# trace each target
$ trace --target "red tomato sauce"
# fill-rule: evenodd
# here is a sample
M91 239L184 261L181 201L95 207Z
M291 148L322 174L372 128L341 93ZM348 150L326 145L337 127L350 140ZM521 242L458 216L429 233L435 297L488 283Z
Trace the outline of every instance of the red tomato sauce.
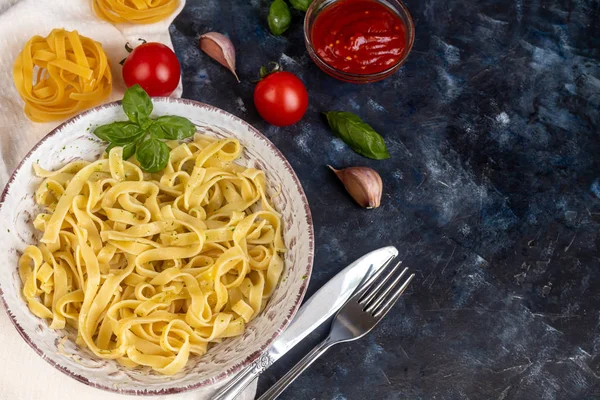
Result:
M406 28L404 22L394 11L374 0L341 0L326 8L317 16L310 34L313 47L321 59L331 67L349 73L362 75L383 72L397 63L403 57L406 47Z

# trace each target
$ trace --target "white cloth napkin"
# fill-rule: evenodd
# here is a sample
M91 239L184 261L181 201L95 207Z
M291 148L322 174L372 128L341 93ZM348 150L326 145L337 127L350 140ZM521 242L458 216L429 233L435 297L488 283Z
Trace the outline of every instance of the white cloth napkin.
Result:
M14 87L12 75L12 68L15 58L29 39L34 35L46 36L54 27L74 30L101 43L111 62L113 79L113 93L108 101L121 99L125 88L121 76L119 61L128 56L123 44L129 41L133 44L139 43L137 38L164 43L172 48L168 27L184 6L186 0L180 0L179 9L165 20L149 25L119 24L115 26L98 18L91 7L91 0L0 0L0 188L4 187L9 177L24 156L47 133L62 122L34 123L28 120L23 111L23 103ZM0 312L0 399L13 400L112 400L141 399L138 397L111 393L82 384L55 369L35 353L18 334L5 312ZM209 399L217 391L215 387L181 394L151 397L152 399L189 400ZM238 399L243 400L253 399L257 388L254 383ZM173 96L180 97L182 92L181 81Z

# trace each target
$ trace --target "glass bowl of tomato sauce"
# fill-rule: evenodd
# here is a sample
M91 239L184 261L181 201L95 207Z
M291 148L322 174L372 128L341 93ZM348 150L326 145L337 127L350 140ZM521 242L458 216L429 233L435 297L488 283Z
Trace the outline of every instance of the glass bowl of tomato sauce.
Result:
M312 59L323 71L340 80L355 83L367 83L381 80L391 75L399 69L406 59L413 45L415 32L412 19L406 7L398 0L314 0L307 11L304 23L304 35L308 52Z

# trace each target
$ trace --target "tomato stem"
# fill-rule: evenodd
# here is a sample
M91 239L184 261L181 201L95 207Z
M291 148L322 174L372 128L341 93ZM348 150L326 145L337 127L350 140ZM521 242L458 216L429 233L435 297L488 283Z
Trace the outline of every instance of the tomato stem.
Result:
M250 82L254 83L257 83L269 75L273 73L283 71L282 67L278 63L274 61L271 61L265 65L261 66L259 70L259 74L260 76L258 80L254 80Z
M133 49L129 43L128 41L125 45L125 48L128 53L130 53L134 50ZM140 44L146 44L147 42L146 40L142 38L138 38L138 41L143 42Z
M133 49L129 43L130 42L126 42L125 46L124 46L126 51L129 53L130 53L134 50ZM147 42L146 40L142 38L138 38L138 41L142 42L142 44L146 44ZM119 62L120 65L123 65L127 57L126 57Z

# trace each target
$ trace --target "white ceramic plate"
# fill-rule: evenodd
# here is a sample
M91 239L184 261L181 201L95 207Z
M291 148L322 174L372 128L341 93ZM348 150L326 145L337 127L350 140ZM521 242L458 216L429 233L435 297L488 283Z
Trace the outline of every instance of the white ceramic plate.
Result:
M86 384L106 390L129 394L150 395L173 393L209 386L233 374L254 361L286 327L299 307L307 287L312 267L314 249L312 220L307 200L298 179L287 160L270 141L244 121L217 108L189 100L166 98L154 98L153 116L176 115L186 117L197 125L199 130L220 137L236 137L245 148L241 164L262 169L266 173L270 195L281 190L281 194L273 198L274 207L282 214L284 242L289 250L285 255L285 269L280 282L264 311L248 324L242 336L231 338L211 347L205 356L191 358L184 370L172 377L161 376L146 369L128 369L111 360L100 360L90 352L75 345L73 332L50 330L48 323L32 315L21 295L21 284L17 269L18 259L26 245L36 244L39 237L31 222L39 210L32 197L41 180L34 175L32 164L38 161L45 169L56 169L75 159L96 160L107 146L90 133L95 126L126 118L119 102L102 105L81 114L59 126L40 141L23 160L9 180L0 199L0 258L4 261L0 272L0 296L13 323L23 338L36 352L57 369Z

